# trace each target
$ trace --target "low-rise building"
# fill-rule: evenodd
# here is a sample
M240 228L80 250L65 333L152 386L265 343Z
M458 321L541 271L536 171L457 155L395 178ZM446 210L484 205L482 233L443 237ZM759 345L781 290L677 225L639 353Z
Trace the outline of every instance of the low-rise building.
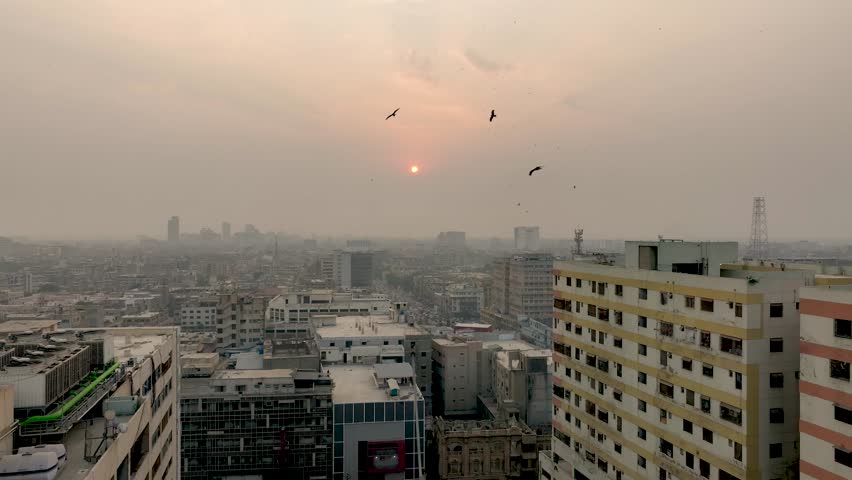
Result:
M217 319L217 301L212 299L206 300L198 299L182 306L179 313L180 319L180 324L182 328L194 330L209 330L215 327Z
M354 316L383 315L389 313L390 303L387 296L379 294L369 295L361 295L350 292L335 292L331 290L308 290L310 291L288 293L279 295L270 300L265 313L266 319L266 333L268 337L287 336L302 336L310 334L310 320L313 316L320 315Z
M414 372L408 363L397 364L357 365L334 365L326 367L335 385L333 396L334 410L333 418L334 428L334 480L342 480L359 478L398 479L425 479L425 399L414 381Z
M433 461L429 463L430 469L430 477L441 480L462 479L477 480L481 479L494 480L506 480L510 479L529 480L538 480L539 439L537 433L522 422L512 418L475 421L476 420L446 420L438 416L434 422L432 431Z

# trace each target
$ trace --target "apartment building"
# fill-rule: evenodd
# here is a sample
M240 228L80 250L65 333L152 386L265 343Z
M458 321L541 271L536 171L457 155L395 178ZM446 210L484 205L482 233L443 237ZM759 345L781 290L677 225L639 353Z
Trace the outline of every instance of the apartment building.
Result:
M798 427L799 313L797 291L814 279L805 272L728 270L719 266L736 260L736 244L663 241L626 243L626 268L571 262L557 262L553 274L554 301L553 472L554 478L643 478L668 479L705 478L715 480L780 478L797 455Z
M551 417L552 367L550 351L539 349L525 342L516 340L493 340L487 341L458 338L433 338L433 414L450 417L468 417L472 415L500 418L515 417L534 427L541 427L549 425Z
M205 300L201 299L197 299L181 307L179 312L180 324L182 328L193 330L208 330L216 327L217 316L217 310L218 302L213 299Z
M238 294L221 294L219 298L216 313L217 346L221 349L228 348L243 348L261 344L264 338L265 308L265 303L262 299Z
M328 374L317 370L272 369L256 370L225 369L221 364L212 371L195 369L186 372L193 377L181 379L180 416L182 430L181 445L182 453L181 476L185 479L201 479L231 477L250 477L308 479L332 479L332 382Z
M480 317L480 312L484 306L484 291L482 287L464 284L454 284L447 287L444 291L437 294L436 298L438 305L439 312L444 320L454 323L461 322L478 321Z
M178 328L109 328L93 330L59 330L43 334L22 334L0 341L0 381L5 415L9 413L8 402L12 399L15 424L6 425L5 446L12 437L16 454L0 457L0 472L12 478L42 478L88 480L143 478L158 480L178 478L180 432L177 428L179 363L177 359L178 343Z
M553 255L547 254L523 253L499 259L493 263L493 278L490 303L482 312L482 319L503 330L520 331L521 317L526 317L551 327L552 315L551 273L553 265Z
M852 286L833 286L801 289L801 332L800 351L801 355L800 404L800 472L803 479L835 480L852 478L852 385L850 381L850 365L852 361Z

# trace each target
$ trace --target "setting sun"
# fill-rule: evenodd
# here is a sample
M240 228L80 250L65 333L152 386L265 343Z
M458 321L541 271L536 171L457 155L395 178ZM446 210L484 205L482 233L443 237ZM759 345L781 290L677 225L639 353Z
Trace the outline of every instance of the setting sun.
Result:
M415 165L410 167L410 172L413 174L417 174L419 171L419 167Z

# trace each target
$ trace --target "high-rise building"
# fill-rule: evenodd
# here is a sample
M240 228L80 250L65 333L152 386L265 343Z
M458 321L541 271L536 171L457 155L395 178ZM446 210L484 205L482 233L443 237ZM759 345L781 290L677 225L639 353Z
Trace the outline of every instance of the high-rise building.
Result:
M8 403L4 402L0 427L13 417L18 423L5 426L3 442L13 437L16 454L4 449L0 464L0 472L11 478L41 478L87 480L127 479L131 478L176 479L181 463L178 446L181 432L177 427L179 372L177 327L164 328L112 328L52 331L44 334L24 333L7 338L0 344L0 391L5 399L13 398L14 417L8 416Z
M181 477L185 479L231 478L254 478L332 479L332 382L328 374L315 370L275 369L247 370L227 369L221 364L215 370L192 374L194 378L183 378L181 382L180 410L182 458Z
M222 222L221 228L222 240L228 242L226 241L230 241L231 237L231 224L228 222Z
M198 298L182 306L179 313L180 317L180 324L182 328L192 330L201 330L208 331L216 326L218 301L214 298Z
M554 325L553 448L552 463L542 461L552 478L647 478L770 479L784 477L784 469L797 457L798 423L799 318L797 290L813 280L813 273L771 270L736 264L736 243L663 241L626 243L626 268L578 262L558 262L554 269Z
M800 437L799 468L802 479L852 479L852 389L850 367L852 363L852 287L833 286L805 288L800 293L801 310L800 349L801 359L799 387L800 399L800 417L799 421ZM774 350L782 348L776 344Z
M180 239L180 233L179 216L172 216L169 220L167 225L168 237L168 241L172 243L178 242Z
M243 348L262 344L264 337L264 329L265 307L264 301L260 298L235 294L221 294L219 298L216 314L216 328L218 348Z
M535 251L539 249L539 243L540 239L539 234L539 226L519 226L514 228L514 244L516 250L527 251Z
M482 318L500 329L520 331L520 317L524 316L550 326L552 319L552 293L551 274L553 266L553 258L552 254L522 253L499 259L493 264L492 286L489 305L482 311Z

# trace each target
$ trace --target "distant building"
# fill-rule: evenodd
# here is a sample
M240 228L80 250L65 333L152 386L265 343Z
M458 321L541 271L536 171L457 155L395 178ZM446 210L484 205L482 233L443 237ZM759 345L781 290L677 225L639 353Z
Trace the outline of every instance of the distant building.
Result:
M425 479L425 405L423 395L412 379L415 375L409 363L368 365L334 365L326 367L334 383L333 404L334 480L359 479Z
M6 447L0 460L0 471L7 478L41 478L85 480L107 480L119 478L175 479L180 465L177 392L180 370L177 354L178 328L141 328L64 330L51 332L46 339L40 334L21 335L13 339L6 338L0 347L0 429L3 433L0 444ZM13 455L8 443L12 438L17 454ZM14 415L10 414L10 396L14 407ZM14 417L16 425L6 423Z
M264 337L265 306L262 299L249 296L243 296L236 294L221 294L217 306L216 328L218 349L231 348L244 348L262 344Z
M437 295L439 312L443 318L442 319L452 323L461 322L478 321L480 317L480 312L484 306L484 291L482 287L472 285L456 284L450 286Z
M482 319L502 330L520 331L520 317L524 316L547 325L552 323L552 278L553 258L551 254L524 253L501 258L494 262L490 300L491 304L482 311Z
M228 242L226 241L230 241L231 237L231 224L228 222L222 222L221 228L222 240Z
M801 376L798 383L799 393L800 429L799 467L802 477L807 479L838 478L852 478L852 392L850 366L852 362L852 286L833 286L829 287L803 288L800 293L800 332Z
M454 250L460 250L466 248L466 233L461 231L449 231L445 232L440 232L437 238L437 246L438 248Z
M24 296L28 296L32 295L33 291L33 276L31 272L28 271L24 273Z
M471 420L446 420L437 416L433 425L434 451L429 464L430 478L441 480L462 479L517 480L538 480L538 471L539 437L531 428L520 421L511 418L479 421Z
M168 242L173 243L179 242L180 238L180 233L179 216L173 216L169 219L167 228L168 236Z
M318 244L316 239L304 239L303 242L303 246L305 249L312 250L316 250L318 245Z
M244 370L216 369L206 377L197 374L181 380L180 409L182 462L181 479L231 478L252 478L332 479L332 381L326 373L318 371L283 369Z
M537 251L539 248L540 239L538 226L520 226L514 228L514 245L516 250L525 251Z
M340 289L347 289L368 288L373 285L374 267L375 260L373 252L365 251L346 250L335 252L333 268L333 274L335 286Z
M101 303L89 302L80 302L74 305L71 315L70 322L71 328L100 328L104 327L105 316L104 312L104 308Z
M181 307L179 314L181 327L191 329L198 329L209 330L215 328L217 317L217 300L213 299L199 299Z

